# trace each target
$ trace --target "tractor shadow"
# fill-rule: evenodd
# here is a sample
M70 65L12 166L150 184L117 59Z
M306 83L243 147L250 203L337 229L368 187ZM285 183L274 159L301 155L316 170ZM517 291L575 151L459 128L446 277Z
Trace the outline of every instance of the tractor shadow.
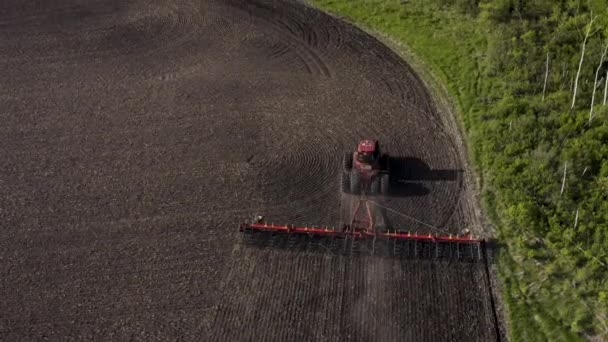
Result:
M463 170L455 169L431 169L422 159L411 157L391 157L390 163L391 173L391 187L389 195L392 197L399 197L422 196L426 195L431 191L421 183L423 182L440 181L457 181Z

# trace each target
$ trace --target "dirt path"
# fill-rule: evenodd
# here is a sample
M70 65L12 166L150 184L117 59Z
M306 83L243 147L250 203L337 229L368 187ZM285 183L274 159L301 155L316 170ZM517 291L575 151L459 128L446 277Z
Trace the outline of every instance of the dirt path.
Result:
M488 341L497 338L483 264L419 262L369 258L346 258L285 251L251 249L238 244L237 224L257 212L276 222L336 225L340 219L338 183L340 156L364 136L375 137L386 143L399 172L394 194L385 202L390 208L450 232L479 227L453 130L447 126L420 80L400 58L370 36L346 24L297 3L278 1L180 1L64 0L41 2L5 0L0 5L0 181L0 294L3 304L0 326L0 340L71 337L82 339L291 340L334 340ZM389 218L393 225L420 232L428 231L427 227L397 215Z

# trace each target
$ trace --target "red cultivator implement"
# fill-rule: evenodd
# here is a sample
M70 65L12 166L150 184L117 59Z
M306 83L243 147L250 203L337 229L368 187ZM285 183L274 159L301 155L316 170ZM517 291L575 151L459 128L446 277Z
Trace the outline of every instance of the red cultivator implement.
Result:
M357 202L348 221L340 228L301 226L286 224L277 224L265 222L261 216L257 216L250 222L240 224L240 231L244 233L247 243L264 247L271 246L277 248L301 249L309 251L330 251L342 254L356 254L424 258L455 258L465 260L481 260L484 241L473 237L468 234L448 235L420 234L413 232L386 227L384 211L385 207L366 198L366 193L384 195L388 193L389 176L388 163L388 155L381 154L378 141L367 139L360 143L356 152L344 158L341 185L343 193L350 193L357 196Z
M362 197L357 204L350 223L343 225L340 229L327 227L302 226L268 223L258 216L251 222L240 224L240 231L244 233L249 244L266 247L297 249L345 254L391 256L417 258L444 258L468 260L478 260L482 258L483 240L477 239L469 235L446 235L420 234L407 231L382 228L375 224L374 220L376 209L371 206L377 204Z

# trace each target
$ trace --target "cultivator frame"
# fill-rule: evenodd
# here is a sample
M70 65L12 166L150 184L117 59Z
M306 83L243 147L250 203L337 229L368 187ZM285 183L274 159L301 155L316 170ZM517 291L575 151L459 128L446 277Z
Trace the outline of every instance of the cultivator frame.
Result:
M338 229L331 227L304 226L268 223L260 216L255 217L252 221L240 225L239 230L244 233L249 243L257 246L308 250L325 252L329 251L341 254L356 254L420 258L479 260L483 258L484 240L476 238L468 234L458 235L444 235L422 234L403 230L379 228L374 221L373 211L370 206L370 202L363 196L358 202L354 210L351 221Z

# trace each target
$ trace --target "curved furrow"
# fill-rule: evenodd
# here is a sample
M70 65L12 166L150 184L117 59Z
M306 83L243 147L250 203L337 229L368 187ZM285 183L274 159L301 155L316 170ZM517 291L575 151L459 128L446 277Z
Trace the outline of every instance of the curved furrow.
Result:
M274 37L280 39L280 42L291 48L295 59L299 60L310 74L325 77L331 77L332 73L324 59L315 48L317 39L313 29L302 23L302 21L294 17L294 12L290 11L281 12L277 13L277 9L255 0L253 3L249 4L248 13L255 20L261 21L266 24L261 26L267 29L272 29ZM283 17L276 14L280 14L286 15Z
M114 58L136 54L140 55L172 50L192 40L202 19L199 12L180 8L176 4L137 6L107 0L94 3L95 11L87 11L84 6L73 6L64 8L60 11L51 10L38 14L33 14L26 22L10 25L10 27L20 27L18 32L7 30L1 33L8 49L3 49L4 54L0 55L5 61L20 62L25 55L29 59L34 58L49 63L56 61L65 61L80 62L84 60L93 61L97 58ZM18 40L20 34L29 36L26 41ZM48 30L48 26L53 26L54 30Z

